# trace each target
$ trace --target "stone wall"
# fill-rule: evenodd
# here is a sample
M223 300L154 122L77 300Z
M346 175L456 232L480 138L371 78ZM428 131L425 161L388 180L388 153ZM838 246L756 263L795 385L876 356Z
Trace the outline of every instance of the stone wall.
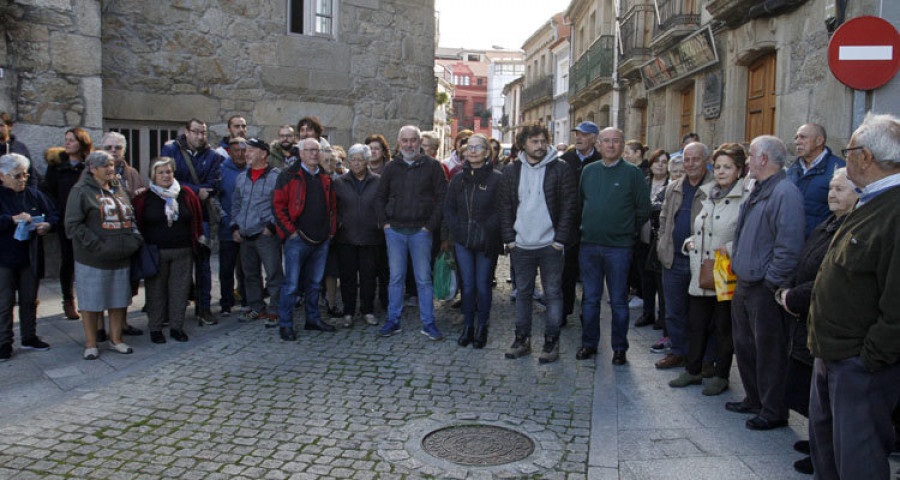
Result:
M241 1L178 0L172 1L123 0L107 4L103 13L104 118L108 121L181 122L193 116L206 120L218 135L224 134L226 118L234 114L244 115L254 133L273 140L281 123L295 124L303 115L319 116L333 143L346 144L361 141L368 133L382 133L391 139L402 124L412 123L431 129L434 100L433 56L434 26L433 1L391 0L341 0L337 41L287 33L287 9L285 0Z
M4 78L0 79L0 109L12 113L16 119L14 134L31 149L37 167L43 171L44 165L41 153L46 147L62 144L65 130L71 126L82 126L94 134L100 133L102 125L102 110L100 1L96 0L19 0L0 2L0 46L0 66L5 69Z

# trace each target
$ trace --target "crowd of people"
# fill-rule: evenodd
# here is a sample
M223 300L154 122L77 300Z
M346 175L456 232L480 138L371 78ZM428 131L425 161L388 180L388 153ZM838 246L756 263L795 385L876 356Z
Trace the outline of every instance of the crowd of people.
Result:
M894 444L891 418L900 395L898 295L900 226L896 205L900 181L900 120L890 115L868 115L838 158L826 145L826 129L813 123L800 126L793 140L798 155L792 163L783 140L764 134L747 144L724 143L711 150L696 134L685 135L679 151L652 150L615 128L582 121L573 130L573 145L552 145L549 131L539 124L519 128L511 157L502 159L498 140L463 130L456 136L450 157L437 161L440 137L410 125L399 130L394 151L382 134L373 134L346 149L329 144L315 116L281 127L275 142L248 136L247 121L239 114L227 119L228 134L212 147L205 122L192 118L151 164L148 179L128 164L126 138L114 131L104 134L97 149L81 127L66 130L64 147L46 151L48 170L39 182L27 148L14 138L10 116L2 113L0 171L0 361L12 357L13 306L18 304L21 347L42 350L50 348L36 333L37 289L44 270L41 238L55 230L61 246L59 276L65 317L84 322L86 361L98 358L100 341L122 355L134 352L122 337L144 333L127 323L126 312L143 281L150 340L159 343L186 340L185 311L192 300L199 325L211 325L243 306L238 320L277 328L282 341L296 341L295 308L303 306L304 329L331 332L360 320L387 338L400 332L403 307L417 305L422 335L436 341L445 338L435 321L432 264L440 251L452 252L457 267L462 319L457 345L481 349L487 344L497 257L508 253L515 296L515 328L505 358L516 359L531 354L534 297L546 305L539 364L559 360L561 333L575 311L577 283L581 282L581 341L575 359L593 359L600 347L600 315L606 289L612 320L610 342L613 365L626 365L631 305L644 308L633 325L663 330L652 351L664 354L655 367L684 370L667 384L674 389L703 384L702 395L715 396L727 391L734 358L746 398L724 405L730 411L748 414L747 429L767 430L786 426L790 409L809 416L811 442L795 445L812 456L796 463L798 470L828 478L887 478L887 456ZM219 254L220 311L213 315L211 256ZM885 461L857 462L862 455L884 455ZM376 296L384 316L376 316Z

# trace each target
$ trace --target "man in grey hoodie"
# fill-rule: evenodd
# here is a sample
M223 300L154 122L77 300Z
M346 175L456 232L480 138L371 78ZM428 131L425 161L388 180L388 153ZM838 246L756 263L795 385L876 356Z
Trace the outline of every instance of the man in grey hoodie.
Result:
M574 173L565 162L559 159L555 148L549 148L549 131L542 125L530 125L521 129L515 140L520 153L516 161L504 170L499 189L501 236L510 253L518 292L516 300L516 327L514 343L505 354L506 358L514 359L531 353L532 296L539 267L547 306L544 335L545 342L538 362L547 363L557 360L559 355L559 334L563 311L561 286L564 261L563 249L574 244L575 238L577 199Z

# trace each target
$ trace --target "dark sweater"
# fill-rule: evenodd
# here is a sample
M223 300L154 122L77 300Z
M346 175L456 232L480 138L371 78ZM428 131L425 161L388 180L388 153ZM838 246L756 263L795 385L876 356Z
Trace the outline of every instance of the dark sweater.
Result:
M809 321L809 345L813 356L827 360L841 360L858 356L870 371L876 371L900 362L900 261L900 208L900 187L895 187L854 210L837 231L820 269L812 292Z
M193 218L192 213L183 194L178 196L177 200L179 205L179 217L169 227L165 213L165 201L157 195L146 195L141 226L141 232L147 244L155 245L161 249L187 248L192 246L192 234L191 230Z
M44 180L43 189L54 203L61 218L65 217L68 198L71 190L78 181L85 167L83 161L71 166L67 153L60 153L60 161L49 165Z
M581 242L613 247L629 248L633 246L640 229L650 216L650 196L646 181L640 170L632 164L620 159L614 166L608 167L601 162L595 162L584 168L581 179L580 194L582 207L581 230Z
M324 188L317 175L310 174L304 167L300 169L305 181L307 187L305 209L298 219L297 226L300 235L306 240L312 243L318 244L328 239L330 232L330 227ZM319 174L325 173L320 169Z

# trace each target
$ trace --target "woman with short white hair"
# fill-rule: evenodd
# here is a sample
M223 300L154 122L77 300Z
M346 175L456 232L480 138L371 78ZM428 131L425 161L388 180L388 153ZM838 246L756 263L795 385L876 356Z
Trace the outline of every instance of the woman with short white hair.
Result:
M13 332L13 310L18 296L20 340L23 349L46 350L51 347L36 335L36 304L38 285L44 271L42 237L57 225L59 218L56 210L49 198L35 188L27 186L30 161L22 155L14 153L0 156L0 234L0 361L10 360L12 354Z

